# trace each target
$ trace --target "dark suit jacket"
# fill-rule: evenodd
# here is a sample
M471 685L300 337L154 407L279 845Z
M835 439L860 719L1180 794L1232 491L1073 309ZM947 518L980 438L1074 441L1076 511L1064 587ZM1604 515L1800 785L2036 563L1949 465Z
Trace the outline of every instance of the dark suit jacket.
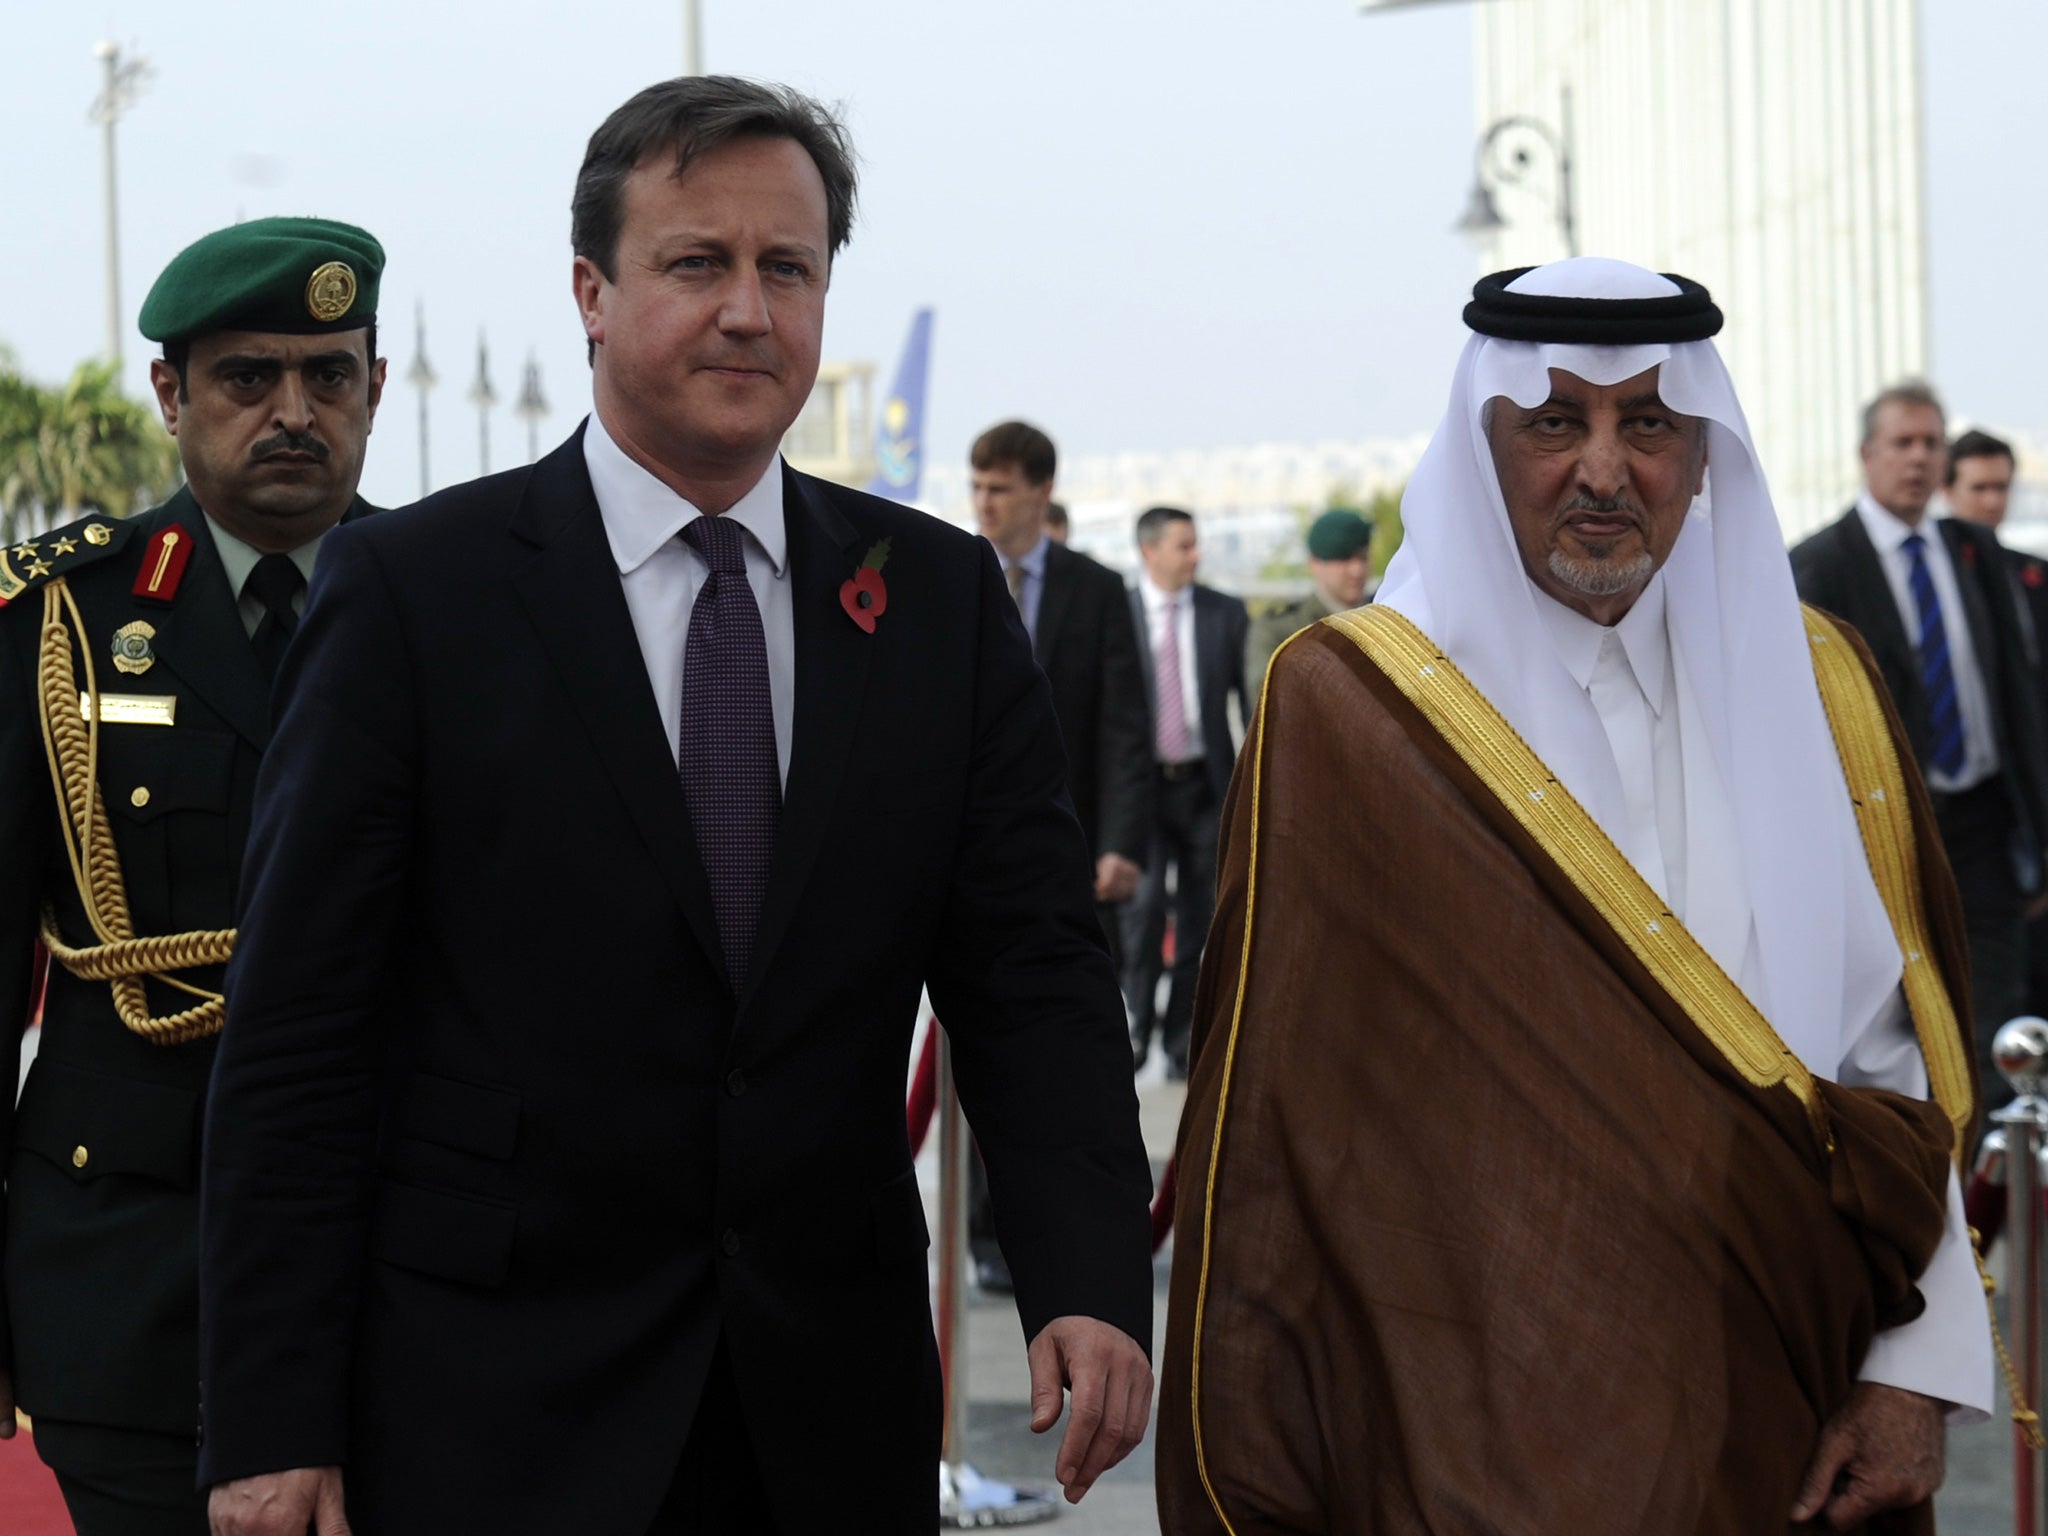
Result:
M1197 583L1192 586L1200 728L1207 774L1219 811L1228 789L1237 751L1229 723L1228 701L1236 698L1241 718L1248 722L1252 711L1246 696L1244 661L1249 624L1248 612L1241 600ZM1156 742L1156 681L1148 623L1140 590L1132 587L1127 598L1140 637L1146 701L1148 746Z
M1054 541L1048 545L1033 653L1048 679L1069 762L1069 788L1092 854L1116 853L1143 865L1152 839L1153 762L1137 632L1132 623L1122 580L1114 571Z
M797 661L793 756L750 979L736 998L724 983L710 891L587 472L579 433L538 464L451 490L333 539L279 687L279 726L260 781L241 934L207 1128L203 1251L204 1481L341 1461L356 1527L388 1536L469 1531L643 1535L667 1486L721 1332L780 1527L829 1525L854 1496L873 1530L930 1530L935 1522L940 1393L927 1292L927 1230L905 1134L902 1087L922 982L947 1022L1028 1336L1058 1314L1088 1314L1149 1338L1148 1172L1137 1124L1121 1006L1092 905L1087 850L1069 803L1050 698L989 545L897 504L784 473ZM888 608L869 635L841 609L840 586L885 538Z
M95 943L62 843L33 689L44 596L42 580L0 609L0 1037L6 1044L0 1139L7 1149L5 1311L16 1393L26 1410L46 1418L191 1436L197 1422L197 1251L199 1114L215 1052L211 1038L166 1046L146 1042L122 1025L106 982L80 980L52 966L38 1053L17 1110L11 1090L29 994L28 968L42 905L52 902L65 941L80 948ZM74 637L74 678L83 692L88 653L104 696L149 695L174 699L172 726L106 722L99 730L99 782L137 936L230 928L260 757L270 736L269 691L202 513L186 490L162 506L126 521L95 516L37 539L37 560L65 581L82 614L84 638ZM192 539L192 555L168 604L132 592L154 535L175 523ZM117 630L139 621L154 630L144 671L117 671L110 650ZM163 1016L193 1005L191 996L151 984L151 1011ZM215 968L181 974L216 990L222 979ZM27 556L10 561L18 576L35 569Z
M2038 875L2043 829L2048 827L2048 740L2004 552L1992 531L1954 518L1931 523L1945 542L1958 581L1973 648L1986 683L2003 780L2013 810L2018 868ZM1853 624L1869 645L1924 773L1932 747L1929 705L1921 679L1916 642L1909 634L1876 551L1855 508L1795 547L1791 555L1798 592L1803 600Z

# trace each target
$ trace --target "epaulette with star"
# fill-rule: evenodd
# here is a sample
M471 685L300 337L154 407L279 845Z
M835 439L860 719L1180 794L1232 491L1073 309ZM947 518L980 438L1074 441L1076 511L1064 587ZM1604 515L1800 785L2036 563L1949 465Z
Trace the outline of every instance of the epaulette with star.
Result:
M0 548L0 607L10 603L48 582L118 552L135 530L132 523L97 513L65 527Z

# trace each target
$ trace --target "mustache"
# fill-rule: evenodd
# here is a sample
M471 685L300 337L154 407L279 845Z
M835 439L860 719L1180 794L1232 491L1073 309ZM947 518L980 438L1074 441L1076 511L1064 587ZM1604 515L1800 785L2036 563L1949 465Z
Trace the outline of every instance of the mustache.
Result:
M306 455L323 464L331 454L329 448L312 433L298 433L284 431L270 437L260 440L250 448L251 461L259 462L282 453L290 452Z
M1589 512L1601 514L1624 514L1640 519L1643 515L1642 510L1629 496L1597 497L1581 491L1560 510L1560 517L1575 512Z

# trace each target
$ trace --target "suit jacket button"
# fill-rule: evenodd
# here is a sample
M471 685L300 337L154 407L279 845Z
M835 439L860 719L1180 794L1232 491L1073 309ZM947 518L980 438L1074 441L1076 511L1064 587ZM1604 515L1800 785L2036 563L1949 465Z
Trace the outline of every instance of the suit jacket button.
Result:
M746 1080L742 1071L737 1068L728 1073L725 1082L726 1091L732 1097L737 1098L743 1096L747 1087Z
M87 1166L89 1159L89 1152L86 1146L82 1145L75 1146L71 1159L74 1168L82 1169Z
M740 1235L735 1229L729 1228L723 1232L720 1241L721 1250L727 1257L734 1257L738 1255L741 1249L741 1240Z
M145 807L150 803L151 793L147 786L137 786L131 793L130 799L133 806L140 808Z

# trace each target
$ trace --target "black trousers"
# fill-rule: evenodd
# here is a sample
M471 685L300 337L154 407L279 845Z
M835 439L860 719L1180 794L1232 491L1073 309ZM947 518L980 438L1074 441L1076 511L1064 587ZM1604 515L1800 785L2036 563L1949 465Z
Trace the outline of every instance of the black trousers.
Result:
M2016 823L2003 776L1997 776L1959 794L1935 794L1936 823L1958 887L1969 945L1973 1019L1982 1108L1994 1109L2010 1101L2012 1093L1991 1061L1991 1044L2004 1022L2027 1011L2027 938L2023 897L2015 876L2013 858Z
M764 1483L745 1422L727 1350L722 1338L716 1349L703 1394L676 1469L649 1536L774 1536L777 1529L770 1512Z
M177 1436L146 1431L37 1419L33 1433L37 1454L53 1471L78 1536L207 1536L206 1496L196 1490L197 1435Z
M1203 763L1158 770L1156 803L1157 835L1138 893L1123 908L1124 985L1135 1051L1142 1056L1156 1026L1171 1066L1185 1070L1201 953L1213 913L1221 813ZM1164 1018L1158 1019L1155 998L1164 963L1161 955L1168 909L1167 868L1173 868L1172 908L1176 938L1170 988Z

